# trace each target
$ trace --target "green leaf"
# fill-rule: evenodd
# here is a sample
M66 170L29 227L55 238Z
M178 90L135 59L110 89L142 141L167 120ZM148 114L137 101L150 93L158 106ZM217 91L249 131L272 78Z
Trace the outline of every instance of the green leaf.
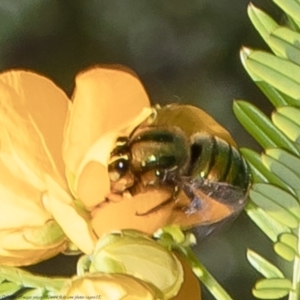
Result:
M287 295L290 291L292 287L292 286L291 282L287 279L279 278L281 279L263 279L257 282L253 290L252 291L254 296L261 299L276 299L281 298Z
M295 235L291 233L284 233L279 237L279 241L289 246L297 252L298 250L298 237Z
M293 141L299 144L300 144L300 111L298 108L294 107L286 106L287 107L282 107L277 109L277 111L272 114L272 120L275 125L288 137Z
M268 149L266 150L266 154L276 160L283 164L283 165L291 170L300 178L300 157L298 156L293 155L286 151L281 149L276 148L274 149Z
M250 19L252 23L263 39L267 42L267 40L272 32L279 26L273 19L261 10L257 8L252 4L251 3L248 7L248 14Z
M240 151L243 156L247 161L247 162L250 167L252 179L252 182L269 182L269 180L268 175L272 175L266 167L262 165L260 154L250 149L245 148L241 148Z
M274 242L276 242L278 238L279 235L286 232L290 232L290 229L288 227L277 221L273 218L251 201L249 201L245 208L245 210L254 223Z
M300 126L300 109L292 106L287 106L285 107L281 107L277 109L277 112L289 119L296 124Z
M295 192L295 194L298 198L299 200L300 194L300 177L292 170L292 166L287 166L281 162L276 159L275 159L268 155L263 154L262 157L262 161L264 165L284 182L290 186Z
M0 285L0 297L5 297L13 295L17 292L22 288L22 286L14 282L5 282Z
M277 24L271 17L259 9L254 6L250 4L248 8L248 14L252 22L252 23L265 41L277 56L286 57L291 61L299 65L300 63L299 54L300 56L300 34L286 27L282 27Z
M252 292L254 296L255 297L261 299L277 299L282 298L288 295L289 291L290 290L283 289L285 290L272 289L268 289L258 290L254 288L253 287Z
M277 254L288 261L290 261L294 260L297 254L298 250L298 237L291 233L284 233L279 236L279 238L278 242L274 245L274 249Z
M244 67L252 79L261 90L275 107L281 107L287 105L299 106L300 108L300 104L298 100L296 100L289 96L279 91L274 87L268 83L264 81L258 76L252 72L251 71L247 66L247 64L248 50L241 50L240 54L241 60L243 64Z
M283 274L278 268L263 257L257 253L252 250L248 249L247 252L247 258L251 265L261 274L265 277L268 278L284 278Z
M263 148L273 148L277 147L284 148L294 153L299 154L299 151L293 143L278 129L275 126L270 120L270 119L263 114L260 110L253 105L244 101L235 101L233 107L234 112L236 116L240 122L246 129L258 142Z
M256 283L255 288L258 289L268 289L272 288L283 289L291 289L292 287L291 281L285 278L272 278L270 279L266 279L260 280Z
M296 22L300 22L300 4L298 1L294 0L273 0L274 4L275 3L287 14Z
M292 121L279 113L275 112L277 113L273 113L272 118L273 123L275 124L277 128L278 128L289 138L294 142L299 144L300 142L300 126L296 124Z
M252 182L255 183L266 183L268 182L272 184L282 188L287 191L291 193L295 192L290 188L288 184L285 183L272 173L263 165L260 154L252 150L245 148L241 148L240 151L247 161L250 167L252 176Z
M275 107L280 107L288 105L300 106L300 102L282 93L269 84L259 79L258 78L255 82L257 85L270 101Z
M274 251L280 256L284 259L288 261L292 261L296 258L295 257L297 254L294 249L284 243L280 242L278 242L274 244Z
M259 193L264 196L266 201L265 205L269 208L271 206L267 206L269 205L273 206L272 203L279 206L278 209L282 208L292 214L291 218L294 218L297 223L299 222L300 218L300 205L296 198L294 197L289 193L277 187L270 184L254 184L252 187L252 191ZM262 202L257 205L262 206ZM265 210L268 211L268 209Z
M285 27L279 27L272 32L268 39L268 44L271 48L276 54L276 55L287 58L289 61L293 62L298 65L300 65L300 34L289 29Z
M265 195L252 189L250 191L250 197L253 202L260 207L268 214L273 218L284 225L290 228L297 228L298 224L298 219L283 206L279 205L276 203L272 201L272 196Z
M248 71L249 70L255 77L268 83L283 93L299 101L300 97L300 67L293 63L283 58L277 57L269 53L261 51L253 51L249 49L243 48L242 53L243 63Z

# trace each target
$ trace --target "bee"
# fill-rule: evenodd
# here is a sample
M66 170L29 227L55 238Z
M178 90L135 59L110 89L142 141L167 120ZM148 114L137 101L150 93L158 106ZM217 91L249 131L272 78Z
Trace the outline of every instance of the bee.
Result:
M230 134L206 113L198 108L187 105L172 104L155 110L155 115L134 129L129 137L121 137L117 140L116 145L112 152L108 169L111 183L111 193L121 194L128 193L132 195L145 192L151 189L167 189L170 193L170 197L151 211L158 210L172 201L178 201L183 196L190 200L180 207L188 217L205 209L204 198L208 198L230 207L231 215L235 215L242 210L246 202L250 181L250 175L248 166L238 149Z

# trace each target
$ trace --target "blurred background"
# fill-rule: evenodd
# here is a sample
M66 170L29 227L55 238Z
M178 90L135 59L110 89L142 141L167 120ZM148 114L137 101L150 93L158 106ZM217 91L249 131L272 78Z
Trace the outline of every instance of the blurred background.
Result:
M247 17L248 0L128 0L124 1L110 0L88 0L84 1L68 0L0 0L0 70L4 71L12 68L33 70L50 78L71 97L74 86L74 77L80 71L95 65L108 64L123 64L133 69L140 76L153 104L179 103L195 105L204 109L232 133L240 146L261 150L243 129L233 115L232 106L234 99L247 99L268 113L272 110L271 106L247 75L240 63L239 50L243 45L253 48L266 48ZM246 261L246 248L252 248L272 260L278 260L272 251L272 245L243 213L233 225L196 246L196 250L200 259L235 299L252 299L251 287L259 276ZM58 257L30 268L33 271L53 275L67 275L74 274L77 257ZM252 2L276 18L280 20L280 12L270 0L257 0ZM214 299L204 290L203 300Z

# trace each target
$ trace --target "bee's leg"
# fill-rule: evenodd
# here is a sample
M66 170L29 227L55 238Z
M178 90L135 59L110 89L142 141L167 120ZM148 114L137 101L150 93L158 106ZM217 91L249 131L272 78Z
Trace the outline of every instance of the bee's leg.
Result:
M191 214L192 214L202 209L202 207L201 198L197 195L193 180L184 180L182 185L182 189L187 197L190 201L188 205L184 208L184 210L188 215ZM199 179L200 181L204 179Z

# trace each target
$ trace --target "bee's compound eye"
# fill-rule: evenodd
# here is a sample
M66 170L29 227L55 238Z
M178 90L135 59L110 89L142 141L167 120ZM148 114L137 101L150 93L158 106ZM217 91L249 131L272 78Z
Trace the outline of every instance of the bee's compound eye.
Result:
M129 169L129 163L128 159L124 158L118 158L109 164L108 171L109 169L109 176L111 181L117 181L127 173Z

